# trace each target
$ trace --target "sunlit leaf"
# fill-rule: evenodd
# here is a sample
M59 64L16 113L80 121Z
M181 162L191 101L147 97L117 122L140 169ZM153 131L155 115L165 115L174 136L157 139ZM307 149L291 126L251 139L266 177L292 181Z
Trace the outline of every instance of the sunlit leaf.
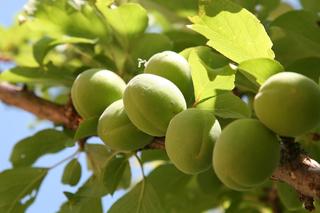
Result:
M274 54L271 49L272 43L263 26L255 16L245 9L227 0L214 0L206 4L203 9L205 14L202 14L191 18L192 23L191 28L209 39L207 44L237 63L250 59L263 57L274 59Z

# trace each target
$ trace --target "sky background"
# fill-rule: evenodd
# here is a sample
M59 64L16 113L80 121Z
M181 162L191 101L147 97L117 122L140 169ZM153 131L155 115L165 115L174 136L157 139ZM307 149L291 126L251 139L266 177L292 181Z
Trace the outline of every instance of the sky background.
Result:
M12 149L16 142L24 138L32 135L38 131L43 129L52 127L51 122L43 122L34 126L35 117L31 114L22 110L4 105L0 101L0 132L1 136L0 147L0 172L11 167L9 160ZM41 213L45 211L47 213L52 213L57 211L62 203L66 200L65 196L63 195L63 191L68 191L72 192L76 191L77 187L71 187L61 184L60 181L65 164L63 164L49 172L42 185L36 200L32 206L27 211L27 213ZM13 21L14 16L23 8L23 5L28 1L24 0L0 0L0 25L5 26L9 26ZM41 167L51 166L75 152L76 147L69 148L58 154L45 156L38 160L35 165ZM81 153L79 160L83 166L82 169L83 173L79 186L88 178L90 174L86 168L85 156ZM113 198L106 196L103 200L104 208L108 209L117 198L123 194L123 192L115 194ZM7 68L9 64L0 64L0 70ZM296 0L290 0L296 7L300 7ZM134 172L135 180L140 176Z

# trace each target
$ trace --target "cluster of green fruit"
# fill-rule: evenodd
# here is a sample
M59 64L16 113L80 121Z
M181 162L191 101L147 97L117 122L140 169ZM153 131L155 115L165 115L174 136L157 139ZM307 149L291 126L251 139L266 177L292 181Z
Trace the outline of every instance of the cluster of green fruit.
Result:
M295 137L304 134L316 127L320 122L320 88L315 82L300 74L289 72L278 73L269 78L260 88L254 99L254 108L257 118L238 119L227 125L222 131L218 121L212 112L194 108L187 108L193 99L193 87L190 68L188 62L179 54L169 51L164 51L151 57L145 66L144 73L135 76L127 84L117 75L112 71L92 69L81 73L75 81L71 93L74 105L79 114L85 119L96 116L100 116L98 126L98 136L112 149L124 151L136 150L145 146L152 141L154 137L165 137L166 152L174 165L180 170L188 174L196 174L204 171L213 166L215 172L221 181L227 186L235 190L248 190L261 184L272 175L279 163L280 157L280 143L279 136Z

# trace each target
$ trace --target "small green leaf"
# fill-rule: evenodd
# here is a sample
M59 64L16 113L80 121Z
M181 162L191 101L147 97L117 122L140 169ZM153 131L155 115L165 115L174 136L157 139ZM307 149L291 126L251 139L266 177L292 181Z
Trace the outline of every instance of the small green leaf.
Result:
M89 169L93 171L96 176L97 174L98 178L102 173L103 169L107 163L113 156L114 152L108 149L107 150L107 146L100 144L86 144L85 149Z
M134 3L125 3L118 7L113 9L106 8L105 10L102 10L102 12L117 35L116 38L120 40L124 47L128 47L131 40L136 38L142 34L145 30L148 24L148 20L147 11L142 7L138 4Z
M144 180L144 181L139 182L134 188L122 197L112 206L108 212L109 213L135 212L136 213L155 213L164 212L164 210L157 194L154 189L152 184L148 180Z
M89 212L96 213L101 213L103 212L102 208L101 197L105 196L108 192L104 186L100 178L94 177L96 176L91 176L85 183L84 185L80 187L76 193L64 192L64 193L68 199L61 207L59 211L59 213L85 213Z
M79 126L75 133L74 140L78 140L85 137L97 135L97 128L99 117L94 117L82 121Z
M207 44L215 49L230 59L238 63L249 59L266 57L266 58L274 59L274 54L271 48L272 47L272 43L263 26L257 18L247 10L228 0L211 0L203 8L205 14L198 16L192 17L191 20L193 22L192 29L208 38L209 40Z
M68 163L64 169L62 179L62 183L67 184L73 186L77 185L81 177L81 166L77 159L73 159Z
M40 65L44 64L43 63L43 61L49 51L55 47L62 44L93 44L97 41L91 39L72 37L64 37L60 39L55 39L48 37L44 37L42 38L34 44L33 49L33 53L34 57L39 64Z
M223 91L218 93L215 97L208 99L196 105L196 108L207 110L214 112L215 115L224 118L247 118L251 116L251 111L248 105L238 97L233 94L230 92Z
M26 168L22 168L12 169L6 170L0 173L0 212L5 213L21 213L25 212L26 208L32 204L38 192L40 186L43 180L46 175L48 170L43 168L32 168L28 167Z
M73 140L63 132L52 129L46 129L39 132L32 136L26 138L22 140L15 144L10 159L14 167L23 167L32 165L38 158L44 155L51 153L56 153L60 151L65 148L65 144Z
M245 61L241 62L238 67L238 68L243 75L254 84L258 87L262 84L271 76L279 72L285 71L282 65L278 62L274 60L267 58L260 58L258 59L252 59Z
M162 150L154 150L150 149L148 150L142 150L141 156L141 160L144 164L145 163L152 161L160 160L165 161L169 161L169 159L166 153L166 151Z
M126 167L130 167L129 165L127 156L118 154L120 155L115 155L113 158L108 161L104 169L103 176L103 182L105 186L109 191L111 194L112 196L113 194L117 188L124 174Z

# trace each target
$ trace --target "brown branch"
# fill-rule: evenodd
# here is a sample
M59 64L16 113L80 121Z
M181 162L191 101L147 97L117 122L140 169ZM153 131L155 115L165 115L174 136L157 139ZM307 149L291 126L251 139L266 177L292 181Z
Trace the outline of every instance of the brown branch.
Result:
M291 185L305 197L320 199L320 164L315 161L299 150L289 149L286 146L282 148L282 160L280 165L273 174L272 179L285 182ZM34 94L30 92L13 85L5 83L0 83L0 99L5 103L22 109L32 113L40 118L49 120L55 123L61 124L71 129L76 129L78 126L81 119L77 114L73 108L71 102L65 106L56 104L38 97ZM160 138L156 137L151 144L147 145L145 148L154 149L165 149L164 138Z
M0 83L0 100L5 103L22 109L31 113L42 119L46 119L58 124L61 124L71 129L76 129L78 125L80 120L80 116L75 113L74 109L69 105L65 105L67 106L57 104L43 99L38 97L33 93L14 85L6 83Z

